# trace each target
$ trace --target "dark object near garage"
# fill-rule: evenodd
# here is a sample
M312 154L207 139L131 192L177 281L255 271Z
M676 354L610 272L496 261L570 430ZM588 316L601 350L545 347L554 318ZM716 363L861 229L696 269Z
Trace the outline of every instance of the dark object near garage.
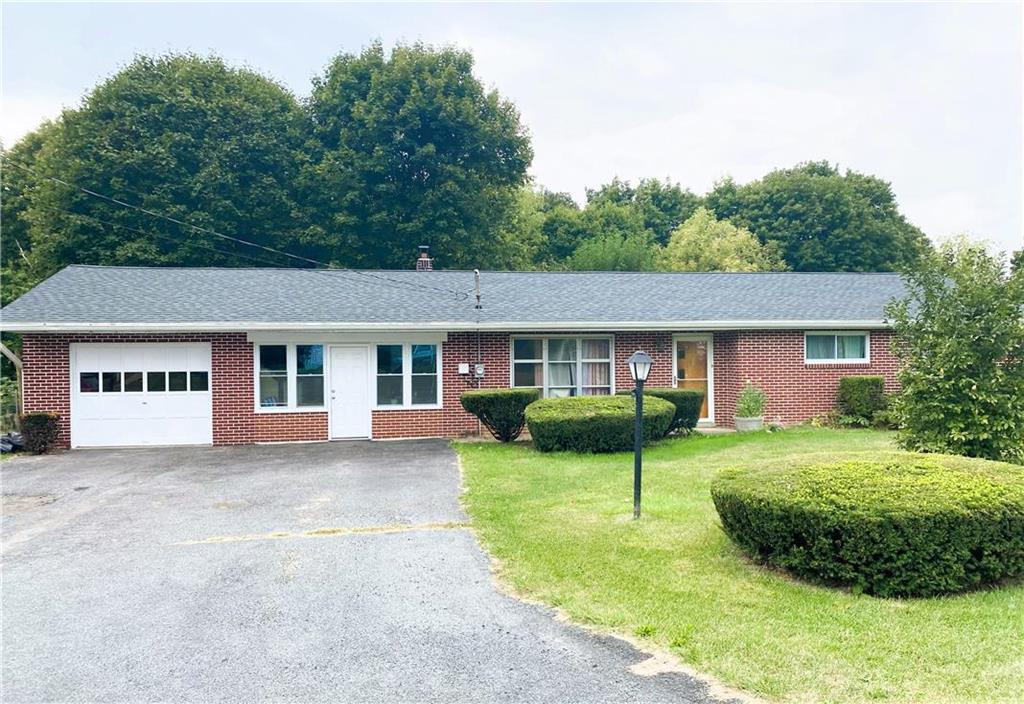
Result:
M21 415L21 430L24 442L24 447L27 451L37 454L46 453L58 439L60 415L56 413L42 412Z

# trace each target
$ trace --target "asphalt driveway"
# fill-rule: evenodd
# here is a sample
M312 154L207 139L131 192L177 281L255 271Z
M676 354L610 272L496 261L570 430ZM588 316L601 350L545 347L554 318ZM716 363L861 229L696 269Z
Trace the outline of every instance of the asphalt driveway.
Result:
M510 598L495 589L487 558L468 529L458 502L459 480L455 454L441 441L394 442L68 452L48 457L25 457L0 464L3 496L2 541L2 695L5 702L40 701L543 701L548 702L711 701L705 684L678 672L641 677L629 668L648 658L620 640L599 637L556 620L549 610Z

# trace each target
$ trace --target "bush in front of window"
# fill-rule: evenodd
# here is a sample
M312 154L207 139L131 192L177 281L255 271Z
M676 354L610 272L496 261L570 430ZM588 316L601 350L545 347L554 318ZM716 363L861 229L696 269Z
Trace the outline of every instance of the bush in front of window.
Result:
M675 414L669 427L667 434L679 433L688 434L696 427L701 414L704 398L704 392L699 390L668 387L644 387L644 397L655 397L671 402L675 407ZM633 390L618 391L618 395L633 395Z
M842 424L866 426L873 424L876 413L886 410L888 403L884 391L884 378L880 376L848 376L840 379L837 396L837 405Z
M478 418L497 440L509 443L519 437L525 424L525 410L528 405L539 399L541 390L532 388L523 389L484 389L467 391L461 395L460 402L464 409Z
M631 396L582 396L576 397L542 399L527 406L525 414L528 427L536 449L545 452L565 450L590 453L632 450L634 441L635 403ZM643 411L643 440L645 444L665 436L676 414L676 407L668 401L654 397L644 398Z
M895 453L872 458L791 464L771 462L724 470L712 483L711 494L726 534L743 550L756 559L816 582L847 587L882 597L919 597L958 592L1024 576L1024 483L1020 468L1011 464L943 455Z
M60 414L48 412L33 412L22 415L20 419L21 431L25 450L35 454L42 454L52 448L57 439L59 432Z

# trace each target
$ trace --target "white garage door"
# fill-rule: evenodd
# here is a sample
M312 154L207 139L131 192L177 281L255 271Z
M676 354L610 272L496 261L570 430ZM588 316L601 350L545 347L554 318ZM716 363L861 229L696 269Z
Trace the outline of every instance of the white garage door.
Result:
M211 351L209 343L138 344L73 344L70 349L72 378L71 439L73 447L97 447L147 445L212 444Z

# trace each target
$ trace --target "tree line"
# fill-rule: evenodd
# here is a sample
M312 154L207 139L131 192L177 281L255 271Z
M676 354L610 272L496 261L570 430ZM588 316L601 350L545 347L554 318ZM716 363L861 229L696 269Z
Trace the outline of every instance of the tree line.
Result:
M725 179L700 196L668 180L649 178L634 184L618 179L587 192L585 204L532 183L527 173L533 157L528 131L514 105L474 77L472 54L455 48L400 44L388 53L378 42L356 54L340 53L312 83L310 96L300 100L281 85L251 69L231 67L218 58L185 54L138 58L89 92L80 106L43 125L3 152L0 260L4 304L67 264L295 266L300 260L243 245L241 239L325 265L362 268L408 268L418 245L428 243L442 268L709 271L882 271L911 267L930 247L925 236L900 213L890 185L881 179L817 161L777 170L747 184Z

